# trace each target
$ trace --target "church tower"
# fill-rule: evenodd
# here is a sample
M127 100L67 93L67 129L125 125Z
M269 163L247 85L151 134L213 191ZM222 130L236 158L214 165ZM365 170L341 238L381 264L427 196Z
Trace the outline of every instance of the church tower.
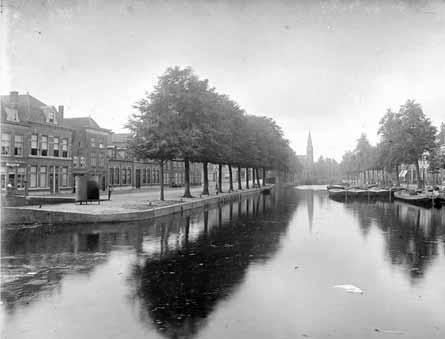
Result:
M312 165L314 160L313 157L313 147L312 143L311 134L309 130L308 140L307 141L306 158L309 165Z

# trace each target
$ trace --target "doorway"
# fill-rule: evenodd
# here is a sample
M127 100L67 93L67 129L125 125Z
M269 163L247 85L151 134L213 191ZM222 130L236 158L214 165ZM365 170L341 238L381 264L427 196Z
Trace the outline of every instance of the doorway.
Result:
M135 184L136 188L140 188L141 184L141 174L140 169L136 169L136 179Z
M50 192L53 193L57 193L59 190L59 182L58 167L55 167L55 171L49 173L49 180Z

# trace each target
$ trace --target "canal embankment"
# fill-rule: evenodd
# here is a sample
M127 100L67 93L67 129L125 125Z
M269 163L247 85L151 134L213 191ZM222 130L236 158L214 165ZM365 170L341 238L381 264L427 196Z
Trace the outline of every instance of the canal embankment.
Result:
M111 223L144 220L181 212L197 208L209 207L228 202L242 200L252 195L263 193L271 190L274 186L267 186L259 188L255 188L209 196L197 196L193 198L180 198L164 201L150 200L148 195L142 193L124 194L117 195L108 200L86 204L72 203L49 204L34 206L6 207L2 208L2 225L11 225L48 224L58 225L71 224Z

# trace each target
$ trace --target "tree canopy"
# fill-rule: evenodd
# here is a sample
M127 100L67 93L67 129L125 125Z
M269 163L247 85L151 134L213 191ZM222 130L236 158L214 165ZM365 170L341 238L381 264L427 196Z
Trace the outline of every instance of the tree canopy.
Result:
M281 129L273 119L263 116L247 115L241 107L226 95L218 93L214 88L210 88L207 80L200 79L191 68L169 67L159 79L153 90L135 104L137 112L132 117L127 126L131 131L133 136L131 147L139 158L151 158L162 160L182 159L185 163L185 198L190 196L188 181L188 162L213 163L231 165L238 167L272 169L283 171L296 171L299 166L295 154L284 137Z

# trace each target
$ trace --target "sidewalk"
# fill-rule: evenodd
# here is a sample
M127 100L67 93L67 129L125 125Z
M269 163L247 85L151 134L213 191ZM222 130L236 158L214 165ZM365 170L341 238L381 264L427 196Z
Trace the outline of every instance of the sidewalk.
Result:
M87 204L73 203L47 204L17 207L8 207L3 209L3 221L7 224L30 224L37 223L58 225L72 223L91 223L116 222L142 220L205 206L209 206L234 200L241 200L250 195L259 193L264 190L271 190L271 185L264 187L218 194L214 190L210 196L201 196L201 187L193 187L192 192L193 198L182 198L183 189L172 189L165 192L165 201L159 201L159 192L150 192L124 193L113 195L110 201L91 202Z

